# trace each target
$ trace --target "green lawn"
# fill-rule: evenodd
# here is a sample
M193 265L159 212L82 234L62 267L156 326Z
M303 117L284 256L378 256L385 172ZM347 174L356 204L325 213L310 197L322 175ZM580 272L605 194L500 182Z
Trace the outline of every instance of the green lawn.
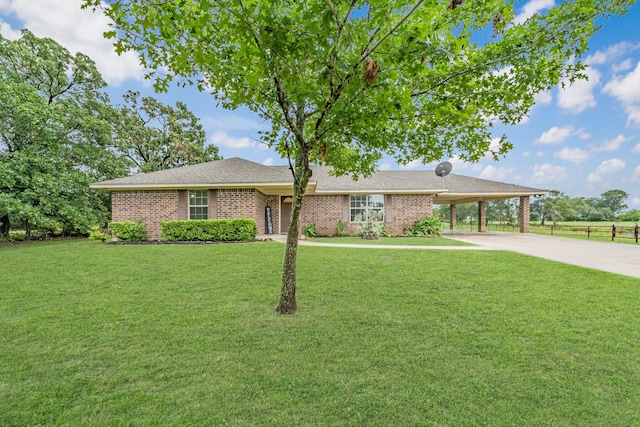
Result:
M324 243L347 244L378 245L392 245L415 246L473 246L472 244L442 237L383 237L377 240L369 240L358 237L349 236L347 237L320 237L309 239L308 240L312 242Z
M299 311L293 317L275 314L284 246L274 242L219 245L107 245L86 241L63 241L0 247L0 426L51 425L133 425L138 426L183 425L334 425L355 426L446 425L619 426L640 425L640 280L500 251L436 251L368 250L305 246L299 247Z

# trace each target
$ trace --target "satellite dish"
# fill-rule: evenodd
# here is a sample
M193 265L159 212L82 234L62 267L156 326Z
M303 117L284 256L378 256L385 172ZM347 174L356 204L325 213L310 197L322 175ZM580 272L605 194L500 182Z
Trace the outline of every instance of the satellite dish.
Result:
M449 174L450 173L452 169L452 165L450 162L446 161L442 162L436 166L435 170L435 174L443 179L442 180L442 184L443 188L446 188L445 183L445 176Z
M452 164L449 162L445 161L437 165L435 169L435 174L438 176L443 177L447 175L451 172L452 168Z

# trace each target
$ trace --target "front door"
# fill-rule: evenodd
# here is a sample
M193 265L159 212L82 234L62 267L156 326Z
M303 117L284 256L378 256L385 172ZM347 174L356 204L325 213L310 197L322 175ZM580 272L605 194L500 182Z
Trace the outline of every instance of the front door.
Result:
M280 226L280 230L281 234L285 234L288 232L288 228L291 214L292 206L292 196L281 197L280 223L281 222Z

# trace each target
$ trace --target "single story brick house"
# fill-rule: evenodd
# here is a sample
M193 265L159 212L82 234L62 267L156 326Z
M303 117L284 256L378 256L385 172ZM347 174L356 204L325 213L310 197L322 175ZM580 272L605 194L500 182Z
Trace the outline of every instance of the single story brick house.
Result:
M120 178L92 184L91 188L112 192L112 221L128 221L140 218L144 224L149 239L160 239L160 221L173 220L251 218L256 221L259 234L287 233L292 200L293 178L288 166L267 166L239 158L232 158ZM336 177L329 174L329 168L324 166L312 166L313 173L307 190L300 221L302 226L315 222L319 235L335 235L337 223L342 219L346 223L348 233L353 233L368 215L377 214L390 234L403 235L407 226L420 217L433 214L433 204L448 204L451 208L453 221L450 227L455 228L455 204L478 202L479 231L485 231L485 201L515 198L520 198L519 223L521 232L529 232L529 196L545 194L545 190L451 174L443 180L432 171L379 171L368 178L355 181L349 176Z

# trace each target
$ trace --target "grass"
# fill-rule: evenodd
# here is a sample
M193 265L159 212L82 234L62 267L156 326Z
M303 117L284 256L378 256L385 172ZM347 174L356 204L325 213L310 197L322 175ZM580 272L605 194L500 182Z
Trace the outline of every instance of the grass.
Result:
M637 352L640 339L640 280L500 251L360 251L353 248L299 247L299 312L292 317L275 314L284 244L270 243L215 245L143 245L113 246L85 241L63 241L0 247L0 426L43 425L343 425L347 426L428 425L590 425L624 426L640 424L640 359Z
M313 242L325 243L348 244L377 245L392 245L415 246L473 246L472 244L442 237L383 237L378 240L369 240L351 236L347 236L343 237L319 237L308 239Z

